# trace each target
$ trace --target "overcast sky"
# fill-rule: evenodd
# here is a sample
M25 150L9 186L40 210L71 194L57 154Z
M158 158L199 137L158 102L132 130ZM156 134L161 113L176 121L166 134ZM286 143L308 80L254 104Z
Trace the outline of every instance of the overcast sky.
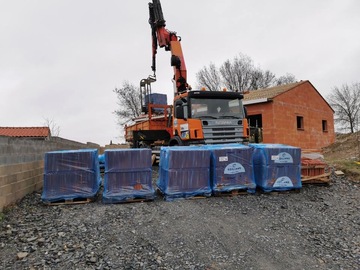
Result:
M61 128L60 137L82 142L94 142L104 146L112 140L115 144L124 141L113 111L117 108L116 96L112 91L126 80L136 85L151 73L151 36L148 21L148 0L0 0L0 126L42 126L46 119L51 119ZM271 0L220 0L186 0L178 1L162 0L163 13L169 30L176 31L181 38L188 74L188 83L196 86L195 75L202 67L207 66L212 62L218 66L228 59L232 59L240 53L250 56L256 65L269 70L279 76L291 73L299 80L309 80L325 98L333 87L360 81L360 0ZM172 99L172 71L169 52L159 49L157 60L157 81L153 86L153 92L167 93L169 103Z

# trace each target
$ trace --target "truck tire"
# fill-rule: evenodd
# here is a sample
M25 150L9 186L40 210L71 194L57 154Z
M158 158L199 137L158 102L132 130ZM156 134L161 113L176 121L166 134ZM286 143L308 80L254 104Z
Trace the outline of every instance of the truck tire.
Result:
M182 146L184 145L181 139L179 138L181 137L176 136L169 141L169 146Z
M133 140L132 147L130 148L138 148L139 144L140 143L136 140Z

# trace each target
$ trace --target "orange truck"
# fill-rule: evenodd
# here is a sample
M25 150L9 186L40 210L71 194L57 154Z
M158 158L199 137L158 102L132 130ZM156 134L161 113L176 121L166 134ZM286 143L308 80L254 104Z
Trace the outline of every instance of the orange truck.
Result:
M153 0L149 5L150 22L152 33L152 68L154 75L140 81L140 85L142 109L142 114L133 120L132 124L125 126L125 139L134 148L144 147L153 149L154 153L158 153L160 146L182 146L206 144L242 143L248 140L249 134L245 108L242 102L243 97L242 93L223 90L223 91L192 90L187 81L187 72L184 57L181 46L181 38L174 32L166 30L160 0ZM156 94L152 94L151 84L156 81L156 56L158 47L163 48L171 53L171 65L174 71L173 83L174 93L173 105L169 105L157 101L152 98Z

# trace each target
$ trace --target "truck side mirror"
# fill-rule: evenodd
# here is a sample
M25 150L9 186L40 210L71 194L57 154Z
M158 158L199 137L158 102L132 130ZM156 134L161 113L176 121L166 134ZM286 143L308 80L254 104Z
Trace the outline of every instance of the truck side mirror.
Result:
M175 103L175 118L182 119L184 119L183 102L181 100L177 100Z
M178 100L176 101L175 102L175 118L182 119L187 119L187 113L186 115L187 109L187 104L186 106L182 100Z

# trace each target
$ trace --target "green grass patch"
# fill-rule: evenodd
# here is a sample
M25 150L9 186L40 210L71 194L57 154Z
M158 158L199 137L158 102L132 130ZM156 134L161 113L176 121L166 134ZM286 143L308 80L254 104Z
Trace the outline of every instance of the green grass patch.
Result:
M354 161L344 160L338 160L332 159L334 160L326 160L327 163L335 167L336 170L340 170L344 172L350 179L355 181L360 182L360 164Z

